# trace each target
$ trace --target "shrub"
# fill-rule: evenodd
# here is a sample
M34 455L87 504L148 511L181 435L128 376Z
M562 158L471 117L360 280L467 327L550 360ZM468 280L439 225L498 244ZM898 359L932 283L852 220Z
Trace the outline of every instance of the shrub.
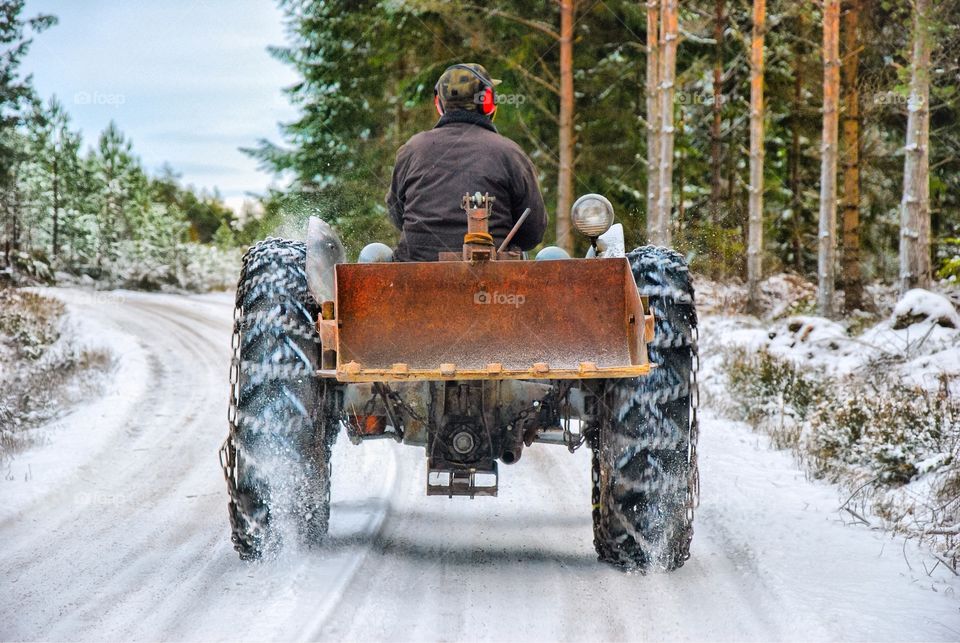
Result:
M949 382L943 379L937 392L900 382L895 370L870 364L862 371L836 378L762 351L749 351L743 348L727 348L722 369L728 385L729 412L770 436L775 447L791 449L815 477L824 478L852 491L865 510L884 520L892 529L935 541L934 545L956 569L960 551L960 399L951 396Z
M723 368L728 379L730 398L735 401L734 412L737 417L755 426L761 426L772 438L777 448L794 448L798 446L802 426L814 408L826 395L823 385L814 375L788 361L777 358L765 350L754 352L741 348L727 350Z
M94 372L108 369L112 358L105 352L82 347L70 329L63 326L64 307L60 302L31 292L13 289L0 289L0 409L0 460L32 444L37 438L28 431L51 419L65 402L93 393L100 379L89 376Z

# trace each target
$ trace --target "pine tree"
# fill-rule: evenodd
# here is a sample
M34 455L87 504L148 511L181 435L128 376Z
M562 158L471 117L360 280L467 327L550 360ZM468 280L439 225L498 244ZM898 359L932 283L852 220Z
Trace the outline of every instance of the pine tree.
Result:
M432 118L432 86L444 68L453 63L453 48L437 37L446 30L439 16L429 10L421 11L414 5L337 0L321 3L287 0L280 3L287 17L290 43L270 50L277 59L293 67L303 79L286 90L292 103L301 111L296 121L281 124L285 144L263 140L247 151L260 161L263 169L293 174L293 181L286 194L273 194L279 219L304 223L308 214L317 214L337 225L349 251L358 252L362 244L375 240L389 241L395 237L383 205L397 144L417 130L410 113Z
M751 88L750 103L750 179L748 203L748 238L747 261L748 307L753 313L759 311L759 284L762 277L763 237L764 143L764 35L766 27L766 0L754 0L751 47L750 84Z
M79 132L71 131L69 116L60 102L54 96L45 106L35 103L28 126L31 150L29 164L35 189L30 199L37 220L44 229L49 231L49 249L52 260L58 259L65 232L72 228L65 218L72 215L72 189L78 179L80 168L80 155L81 139Z
M132 144L118 128L112 120L99 138L94 159L98 240L97 249L97 266L101 266L104 258L115 258L117 244L122 239L132 239L146 217L146 211L150 206L147 180L139 161L132 151Z
M818 310L823 317L834 316L835 264L836 249L837 165L839 73L839 0L824 0L823 35L823 62L824 66L823 89L823 128L821 150L821 178L818 269Z
M677 0L661 0L660 27L660 43L659 111L660 123L658 160L660 164L659 177L657 215L657 237L651 241L657 245L670 246L672 238L673 167L674 147L674 113L676 62L679 33Z
M843 178L841 282L844 293L844 310L848 312L863 308L863 289L860 259L860 114L859 104L860 98L858 83L860 42L859 29L860 0L848 0L843 19L844 60L842 65L843 101L842 129L843 133Z
M28 19L21 16L26 0L6 0L0 3L0 104L0 214L3 218L4 264L10 266L12 253L19 251L22 231L22 214L23 200L18 183L21 172L19 166L25 159L26 138L17 129L24 123L25 111L34 96L30 78L21 77L19 68L31 45L33 36L56 24L56 19L50 15L42 14Z

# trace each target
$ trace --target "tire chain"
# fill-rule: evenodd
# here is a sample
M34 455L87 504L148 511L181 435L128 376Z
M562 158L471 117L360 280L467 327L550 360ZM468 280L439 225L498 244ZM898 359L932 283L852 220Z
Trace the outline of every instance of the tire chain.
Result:
M690 397L691 404L690 431L688 450L689 474L686 503L686 542L683 561L690 558L690 547L693 536L693 526L695 510L699 507L700 497L700 486L697 449L699 434L699 420L698 416L699 402L699 391L698 374L700 366L699 349L699 329L697 325L693 328L694 340L692 348L693 363L691 368Z
M228 427L228 434L220 449L220 461L227 487L229 497L228 510L231 527L231 540L235 547L246 545L244 535L240 533L238 517L238 513L242 507L237 480L236 438L237 406L239 391L239 381L240 361L239 357L240 339L240 324L241 308L239 303L235 303L231 344L232 353L229 371L229 404L227 413ZM244 254L244 263L248 255Z

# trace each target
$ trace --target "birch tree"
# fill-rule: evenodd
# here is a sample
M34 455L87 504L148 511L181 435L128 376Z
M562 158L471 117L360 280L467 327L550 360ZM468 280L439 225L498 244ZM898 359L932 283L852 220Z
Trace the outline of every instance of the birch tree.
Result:
M766 0L753 0L753 21L751 43L750 80L751 91L750 102L750 181L748 203L748 239L747 260L748 308L753 312L757 312L759 305L759 285L762 275L763 222L764 122L764 100L763 91L764 57L763 53L764 43Z
M928 28L930 0L914 0L910 86L904 167L903 191L900 222L900 287L903 292L912 288L928 288L930 281L929 137L929 107L930 37Z
M818 242L818 308L820 315L830 318L834 315L835 266L836 254L837 166L839 73L839 0L824 0L823 31L823 116L821 149L820 204Z

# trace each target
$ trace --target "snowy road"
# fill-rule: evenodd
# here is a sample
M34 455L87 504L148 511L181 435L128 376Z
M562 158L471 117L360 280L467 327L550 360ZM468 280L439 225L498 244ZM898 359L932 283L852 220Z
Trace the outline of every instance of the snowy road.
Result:
M279 560L242 564L229 544L225 491L216 453L225 432L226 386L231 308L228 296L189 297L119 293L107 299L73 291L57 291L122 353L106 397L78 409L48 429L49 443L17 457L0 471L0 639L145 639L510 640L781 639L960 640L960 584L940 568L930 577L923 570L924 555L911 545L841 521L834 489L805 481L786 454L769 451L759 437L736 424L705 417L701 440L702 504L697 516L692 559L674 575L627 575L596 562L591 541L588 455L536 444L516 466L502 468L500 498L450 499L425 497L423 451L380 441L353 448L345 439L336 445L331 537L326 550L285 552Z

